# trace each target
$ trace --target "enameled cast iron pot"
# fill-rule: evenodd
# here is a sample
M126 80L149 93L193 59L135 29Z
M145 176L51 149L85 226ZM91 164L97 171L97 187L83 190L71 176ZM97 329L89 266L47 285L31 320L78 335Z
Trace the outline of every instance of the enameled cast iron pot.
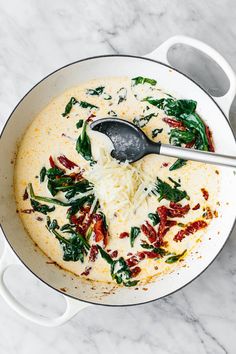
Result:
M220 54L202 42L184 36L177 36L169 39L153 52L145 57L121 55L106 55L89 58L75 62L56 71L42 80L29 91L18 104L10 116L3 130L0 142L0 158L1 164L0 187L0 214L2 229L7 242L3 242L0 267L0 293L9 305L26 318L36 323L47 326L54 326L64 323L82 309L91 304L97 304L118 306L142 304L155 300L172 293L189 283L205 270L218 254L224 245L234 225L236 201L235 176L232 169L226 168L221 168L221 183L219 217L212 220L199 247L198 259L193 256L186 258L187 267L183 267L172 273L164 276L146 286L147 291L130 288L120 288L112 292L113 285L97 284L94 291L90 283L74 276L72 281L72 275L56 266L46 264L47 258L40 250L34 252L35 246L30 238L26 233L17 214L13 193L13 170L14 166L11 162L16 151L16 146L25 130L36 114L44 108L52 98L60 94L67 89L88 80L117 75L134 77L140 75L157 79L159 86L178 97L195 99L198 103L198 112L204 119L212 131L216 150L221 153L231 155L236 155L236 147L234 135L228 121L229 108L235 95L236 85L235 75L230 66ZM58 318L50 319L38 315L23 307L10 293L4 281L4 273L8 267L16 263L23 264L40 279L57 291L61 292L61 288L67 288L65 296L67 304L66 312ZM167 54L169 48L178 43L189 45L202 51L216 61L228 77L230 84L228 92L220 98L212 97L203 90L200 86L183 74L168 65Z

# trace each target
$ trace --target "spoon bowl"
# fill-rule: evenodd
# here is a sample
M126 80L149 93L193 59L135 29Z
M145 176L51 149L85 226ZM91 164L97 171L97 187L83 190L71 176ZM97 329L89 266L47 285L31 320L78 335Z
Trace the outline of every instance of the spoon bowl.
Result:
M150 149L150 145L157 145L148 139L148 138L143 131L131 123L125 120L117 118L102 118L104 119L99 119L91 123L90 127L94 130L105 134L109 137L113 144L114 148L111 153L111 156L122 162L126 161L130 162L134 162L140 159L149 153L151 153Z
M91 123L90 127L92 129L105 134L109 137L113 144L114 148L111 153L112 156L121 162L127 161L131 163L136 161L148 154L158 154L166 156L175 157L185 160L190 160L213 164L231 167L236 167L236 158L233 156L222 155L214 153L179 147L158 142L156 143L152 141L146 136L142 130L133 124L125 120L118 118L102 118Z

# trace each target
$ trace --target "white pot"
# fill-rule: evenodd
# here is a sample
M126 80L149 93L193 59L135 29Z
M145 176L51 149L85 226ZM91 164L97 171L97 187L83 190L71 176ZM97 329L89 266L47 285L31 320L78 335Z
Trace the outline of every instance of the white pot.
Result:
M40 250L34 252L35 247L31 239L26 233L20 220L17 216L12 186L13 180L13 165L11 161L16 150L16 145L32 119L54 97L60 94L66 89L79 84L84 81L113 75L134 77L140 75L157 78L160 86L177 97L192 98L198 102L198 111L212 130L216 149L220 153L231 155L236 155L236 148L234 136L227 118L230 106L235 95L236 85L235 76L230 66L220 54L202 42L184 36L177 36L169 39L153 52L145 57L141 57L121 55L108 55L84 59L66 66L56 71L45 78L30 90L18 104L7 121L2 134L0 145L1 174L0 179L1 190L0 195L0 213L2 229L10 247L6 247L1 259L0 292L9 305L26 318L34 322L47 326L55 326L63 323L73 316L80 310L90 304L98 304L118 306L133 305L149 302L170 294L181 288L190 282L203 272L215 258L224 245L234 225L236 201L235 176L232 169L222 168L219 217L212 220L199 247L198 259L189 256L186 261L188 266L161 277L154 282L147 285L148 291L142 289L138 291L132 288L120 288L112 292L113 285L96 284L96 289L83 279L76 277L71 278L70 274L56 266L46 264L47 258ZM20 304L12 297L3 281L3 275L6 269L15 261L23 264L40 279L56 290L61 292L60 288L66 288L67 310L61 317L54 319L47 319L31 312ZM169 48L176 43L183 43L199 49L211 57L219 64L226 74L230 82L230 88L226 95L220 98L212 97L193 81L183 74L167 65L167 53ZM13 255L12 249L17 256Z

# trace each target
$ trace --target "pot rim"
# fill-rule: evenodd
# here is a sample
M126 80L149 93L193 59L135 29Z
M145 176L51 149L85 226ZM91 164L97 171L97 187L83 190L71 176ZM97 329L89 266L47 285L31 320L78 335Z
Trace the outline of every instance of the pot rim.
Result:
M65 65L53 71L47 75L39 81L30 89L26 93L19 101L10 114L4 125L0 134L0 139L1 139L8 124L12 116L17 109L20 105L23 100L41 83L54 74L60 70L78 63L90 60L103 58L110 57L122 57L140 59L153 62L164 66L168 68L177 72L185 77L196 85L214 102L217 107L221 112L224 118L230 129L236 144L236 134L233 130L230 122L223 111L219 105L211 95L194 80L179 70L167 64L157 60L146 57L124 54L104 54L80 59ZM63 295L68 297L88 304L95 305L105 306L110 307L127 307L147 304L164 298L175 293L190 284L196 279L202 275L210 266L212 264L223 249L231 234L236 224L236 215L235 217L231 229L221 248L220 249L209 264L198 274L193 278L185 284L181 286L173 291L165 295L158 297L154 299L133 304L105 304L89 301L83 300L69 294L65 293L48 283L35 273L32 270L20 257L17 252L13 247L7 237L2 225L0 225L3 234L7 242L11 249L17 257L28 270L41 281L52 289Z

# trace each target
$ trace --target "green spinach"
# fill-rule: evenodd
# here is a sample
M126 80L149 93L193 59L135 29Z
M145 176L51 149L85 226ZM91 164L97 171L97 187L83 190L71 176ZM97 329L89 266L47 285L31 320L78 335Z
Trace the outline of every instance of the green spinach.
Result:
M35 195L33 188L31 183L30 182L29 187L30 197L35 200L37 200L53 204L68 207L70 207L67 213L68 218L69 217L74 214L77 213L82 206L87 203L91 205L94 199L94 195L93 194L89 195L73 200L66 202L64 202L60 200L55 198L51 198Z
M164 248L156 247L155 247L149 244L145 243L143 244L141 244L141 246L142 248L147 249L153 252L162 257L166 255L167 253L167 252Z
M123 87L121 88L117 91L118 97L118 104L119 104L127 99L127 89Z
M79 101L79 103L80 107L84 108L87 109L85 108L94 109L99 109L99 107L90 103L89 103L85 101Z
M185 254L187 250L184 250L184 252L178 255L174 255L167 258L165 262L171 264L176 262Z
M93 163L95 162L93 159L91 149L91 144L90 139L86 131L87 123L88 122L84 122L81 134L78 138L76 144L76 149L78 153L82 155L84 159Z
M76 124L76 128L78 129L82 127L83 125L83 119L80 119Z
M62 248L63 252L63 260L66 261L71 261L75 262L79 260L82 262L84 261L84 255L87 255L87 252L90 248L90 246L84 238L84 237L77 232L72 229L73 228L68 228L66 231L64 228L64 232L69 233L71 237L67 238L66 238L60 234L56 230L58 225L55 221L55 219L51 222L48 218L46 228L57 238ZM54 225L51 224L54 222Z
M156 213L149 213L148 216L151 220L152 221L152 225L155 226L160 222L160 219L158 214Z
M202 150L207 151L209 150L209 145L205 125L199 115L195 112L197 104L196 101L190 100L183 100L185 99L178 100L170 98L154 99L151 97L147 97L143 100L163 110L169 116L175 116L177 120L181 120L185 127L187 127L193 134L195 131L195 139L198 134L198 144L196 147Z
M117 117L117 113L114 111L112 110L107 113L109 116Z
M100 96L103 92L105 87L104 86L100 86L94 89L87 89L86 93L89 95L91 95Z
M40 181L41 183L45 181L44 180L46 175L46 169L47 168L43 167L42 168L40 171Z
M155 86L157 83L157 81L153 79L147 78L140 76L134 78L132 78L131 83L132 86L134 86L139 84L143 84L147 83L153 86Z
M70 101L68 102L63 113L62 114L63 117L66 117L70 112L73 106L74 105L79 102L75 99L77 98L71 97Z
M176 186L172 187L166 182L162 181L161 179L157 177L157 182L155 183L155 187L152 191L154 195L155 194L158 193L159 195L158 201L160 201L163 199L170 200L168 201L178 202L185 198L187 199L189 198L186 192L179 189Z
M190 129L195 129L198 133L201 140L201 143L199 143L198 148L202 150L207 151L209 150L209 146L208 139L206 134L206 130L205 125L199 116L195 113L187 114L188 113L184 113L181 115L181 119L185 126Z
M59 227L58 223L56 219L53 219L52 222L49 216L47 216L47 226L49 230L52 230L59 229Z
M150 118L157 117L158 114L152 113L146 116L135 117L133 120L133 123L140 128L142 128L152 119Z
M171 98L167 98L155 99L151 97L146 97L144 100L160 109L164 110L165 114L169 116L174 116L178 118L183 114L189 114L194 113L197 105L197 101L182 99L178 100Z
M112 98L112 96L106 93L103 94L103 99L106 100L111 100Z
M163 128L158 129L160 128L158 128L154 128L156 129L152 130L152 138L153 138L157 137L161 132L162 134Z
M182 185L180 183L180 179L178 179L178 182L173 179L174 178L168 177L169 180L173 183L175 187L179 187Z
M140 228L138 227L131 227L130 236L130 243L132 248L134 246L134 242L137 237L141 232Z
M188 144L186 143L191 143L194 139L195 141L195 135L196 135L193 131L187 130L171 129L170 134L169 142L173 145L179 146L183 143Z
M75 215L81 208L83 206L86 204L87 204L91 205L95 198L93 194L85 196L78 198L69 202L70 207L67 212L67 218L70 218L71 215Z
M108 264L110 264L110 268L112 279L113 279L119 284L123 283L123 285L128 286L128 287L137 285L138 281L139 280L133 280L135 281L130 280L131 276L131 271L124 259L123 256L116 260L113 260L107 252L105 252L98 244L98 248L100 252L102 258L105 259Z
M64 175L64 171L63 170L58 168L59 167L53 167L46 170L46 176L50 179L54 179L58 177L59 176L60 176Z
M31 204L31 205L34 210L35 211L39 212L45 215L48 215L46 214L55 210L55 206L49 207L48 205L39 203L39 202L31 198L30 200Z
M183 159L178 159L170 166L169 170L171 171L176 170L184 166L185 164L186 166L187 161Z
M129 287L136 286L139 282L139 280L131 280L133 281L129 280L125 282L122 283L127 287Z

